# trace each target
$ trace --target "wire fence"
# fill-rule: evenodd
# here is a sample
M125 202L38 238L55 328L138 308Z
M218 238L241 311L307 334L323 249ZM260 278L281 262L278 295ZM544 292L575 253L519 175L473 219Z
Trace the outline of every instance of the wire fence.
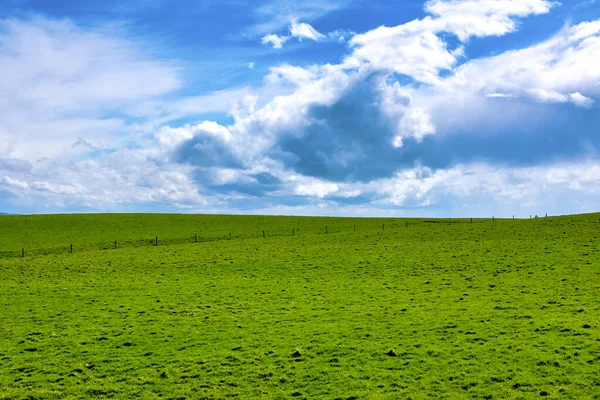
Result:
M157 246L176 245L190 243L203 243L230 240L251 239L297 236L346 233L357 232L369 232L391 230L397 230L401 228L425 228L429 225L448 224L468 224L484 222L496 222L493 216L491 219L474 218L460 219L446 219L424 220L394 219L378 224L370 224L366 227L364 223L337 225L323 225L321 229L313 225L309 229L294 227L287 229L254 230L250 232L238 233L233 232L223 233L214 233L207 235L194 234L180 237L163 237L157 236L141 239L106 240L94 242L79 243L37 248L22 247L21 249L0 251L0 259L71 253L76 252Z

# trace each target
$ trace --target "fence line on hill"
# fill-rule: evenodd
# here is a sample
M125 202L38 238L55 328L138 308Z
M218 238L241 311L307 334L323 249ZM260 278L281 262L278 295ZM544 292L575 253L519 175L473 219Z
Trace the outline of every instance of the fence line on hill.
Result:
M52 247L29 249L26 246L14 251L0 251L0 259L7 258L24 258L29 255L45 255L69 253L84 251L106 250L122 248L133 248L191 243L203 243L236 239L253 239L302 235L308 230L295 227L283 231L282 229L272 230L261 229L253 233L236 234L232 232L201 237L196 233L190 236L161 238L157 236L151 239L142 239L110 240L80 245L69 244ZM365 225L361 224L358 231L355 223L349 226L338 226L336 230L332 230L326 223L320 231L308 231L309 235L348 233L357 233L380 231L392 231L396 228L400 229L425 227L430 224L451 224L464 223L471 224L491 221L495 223L495 217L491 219L452 219L418 220L399 219L390 223L386 227L385 223L364 229Z

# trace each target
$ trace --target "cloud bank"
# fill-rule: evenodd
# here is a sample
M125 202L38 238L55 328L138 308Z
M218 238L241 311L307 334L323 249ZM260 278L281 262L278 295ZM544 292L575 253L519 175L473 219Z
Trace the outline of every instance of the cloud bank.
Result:
M227 90L209 95L170 98L185 85L179 63L161 60L134 41L101 29L85 30L68 21L20 20L3 21L0 37L0 67L10 74L0 84L9 95L0 123L0 190L10 201L61 208L124 209L150 203L183 210L295 213L380 214L397 213L430 215L488 213L502 209L532 213L592 210L600 190L600 141L597 103L600 93L600 20L569 24L533 45L478 58L468 58L471 41L515 33L525 19L553 12L560 6L546 0L434 0L424 3L424 17L395 26L384 26L353 35L346 43L346 54L335 63L300 65L281 63L270 68L261 85ZM331 40L302 20L312 12L288 15L289 35L265 34L261 42L280 49L292 39L315 42ZM220 111L229 111L227 120L208 119L181 125L172 122L178 117L197 110ZM272 32L285 24L281 21L253 29L260 33Z

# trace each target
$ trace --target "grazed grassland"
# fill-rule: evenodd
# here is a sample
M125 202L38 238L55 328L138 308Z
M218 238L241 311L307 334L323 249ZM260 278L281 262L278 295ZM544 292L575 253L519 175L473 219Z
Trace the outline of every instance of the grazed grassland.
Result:
M0 399L160 398L165 399L285 398L366 399L472 399L600 398L600 214L527 220L425 221L413 219L407 229L404 220L131 215L0 217L0 309ZM188 240L196 231L215 240L197 243ZM149 241L158 235L166 238L159 246L135 242L142 238ZM114 250L108 245L116 239L130 242ZM17 252L25 243L31 249L24 259ZM69 255L65 245L73 242L76 251ZM35 249L52 249L44 256ZM187 238L185 243L166 239Z

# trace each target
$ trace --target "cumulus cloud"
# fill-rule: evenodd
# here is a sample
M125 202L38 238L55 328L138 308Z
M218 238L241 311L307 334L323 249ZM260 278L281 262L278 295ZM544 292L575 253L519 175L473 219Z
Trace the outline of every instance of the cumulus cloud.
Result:
M593 43L581 44L597 34L593 26L577 25L536 46L484 59L466 61L457 67L457 60L464 53L461 46L450 49L440 32L454 33L461 41L473 36L502 35L517 29L516 18L549 12L553 3L537 0L524 2L469 0L465 1L432 1L425 5L431 16L391 28L382 27L354 37L350 42L352 51L339 65L299 67L286 64L272 68L265 81L270 84L291 85L292 92L279 96L239 118L228 128L232 136L231 148L245 148L239 166L270 160L285 170L305 176L337 182L358 181L363 182L391 176L397 171L418 163L438 168L447 168L463 160L485 160L493 162L523 162L522 156L545 148L545 160L567 154L570 158L582 153L580 144L565 145L566 136L551 128L557 121L540 114L539 120L546 119L555 142L548 146L539 135L529 134L521 151L508 152L508 147L500 144L513 138L505 132L503 137L497 132L508 127L516 136L533 125L522 124L523 116L508 112L492 119L487 113L498 109L491 100L511 101L526 98L542 103L573 103L578 106L592 107L593 99L581 93L589 93L590 80L566 90L548 85L534 85L538 82L564 84L566 80L544 79L546 60L553 60L553 68L560 64L561 53L574 60L564 60L565 67L575 60L594 60ZM401 84L397 75L405 75L425 85L418 86ZM477 136L476 129L486 128L491 134ZM508 120L497 126L489 125L499 117ZM470 110L475 102L482 111L481 115ZM257 138L256 143L249 143L247 138ZM441 70L449 70L450 74L440 75ZM517 108L528 109L521 103L517 103ZM542 161L530 156L532 162Z
M434 30L449 32L457 35L461 41L465 41L471 37L496 36L504 35L517 30L517 18L548 13L557 3L545 0L432 0L425 3L425 10L435 18L427 22Z
M568 25L552 37L528 47L468 61L467 57L470 38L505 35L518 29L520 18L550 12L556 4L542 0L431 0L424 5L427 16L397 26L381 27L359 34L345 32L323 35L306 22L308 14L286 15L290 36L265 35L262 42L280 49L288 40L348 40L348 54L337 64L295 66L284 62L271 68L260 88L241 87L167 102L162 98L181 87L178 64L163 62L141 51L133 41L119 40L106 31L85 30L66 22L21 22L2 32L0 62L14 80L0 84L11 95L2 103L10 112L0 115L0 190L26 202L44 199L55 205L82 204L98 208L150 203L217 210L246 209L262 210L268 205L300 210L335 209L338 205L387 209L428 209L431 205L451 202L453 207L486 205L501 201L524 210L533 204L549 206L548 199L577 193L577 199L593 199L600 191L598 156L600 138L594 129L600 122L594 106L600 94L600 21ZM228 117L179 125L169 122L178 117L194 115L201 110L218 111L228 109ZM35 151L32 138L43 138L42 127L57 133L48 149ZM28 40L29 30L51 50L40 56L30 49L36 45L28 41L22 50L18 42ZM112 60L124 69L115 73L105 65L85 69L94 57ZM140 74L129 84L105 95L115 79L127 79L134 70ZM31 68L39 75L52 77L45 85L28 76L26 60L40 61ZM148 123L133 126L124 121L139 117ZM20 115L23 103L32 105L30 114ZM60 59L74 58L74 65L65 65ZM74 86L73 94L62 84L67 81ZM88 44L95 49L90 55L84 51ZM16 88L32 90L24 96ZM33 135L18 138L16 131ZM280 32L278 27L259 33ZM56 91L57 101L47 94Z
M295 19L293 19L290 28L290 33L292 37L296 37L302 39L302 38L309 39L314 41L318 41L323 39L326 37L320 33L310 25L306 23L302 23Z
M576 93L571 93L569 96L570 101L574 103L576 105L580 107L583 107L588 108L593 106L594 104L594 100L588 97L582 95L578 92L574 92Z
M265 35L262 39L262 43L265 44L271 44L274 49L280 49L284 46L282 45L289 40L289 37L281 36L274 34L267 34L269 35Z
M299 195L312 197L323 198L334 193L338 191L339 189L338 185L331 183L317 182L306 184L300 184L296 186L295 191Z
M238 167L241 165L236 154L235 148L231 145L231 134L227 128L211 121L205 121L197 125L193 126L186 125L180 128L174 128L166 127L161 130L158 135L158 141L172 150L170 154L171 160L175 162L192 164L198 166L210 167L214 166L231 168L232 167Z
M261 108L255 109L254 99L250 98L232 112L235 122L229 126L212 127L225 133L218 138L205 132L208 123L179 129L167 129L159 137L160 143L174 142L178 144L175 160L202 167L217 166L232 168L249 167L258 163L264 164L269 160L285 169L309 176L339 181L350 179L365 180L392 174L398 163L397 149L407 137L419 141L435 131L428 116L423 110L411 107L411 97L397 84L388 85L385 74L366 71L347 73L338 66L328 66L306 69L284 65L273 68L268 78L269 82L284 81L292 84L294 88L291 94L277 96Z
M452 69L464 54L463 45L452 48L438 34L445 32L455 34L462 43L474 36L494 36L508 34L516 29L516 18L545 13L549 11L553 3L545 0L526 0L517 2L510 0L433 0L425 3L425 10L433 15L393 27L383 26L365 33L356 35L351 39L350 44L354 49L351 55L346 58L344 63L348 67L357 67L366 64L378 69L382 69L409 76L415 80L429 84L442 83L439 75L440 71Z
M464 92L489 95L500 94L504 97L526 97L543 102L554 102L558 103L571 102L577 106L586 107L593 105L593 97L600 96L600 69L593 67L600 62L600 21L593 21L565 27L562 31L549 39L527 48L505 52L492 57L471 60L456 68L451 76L439 82L439 91L445 91L449 93Z
M462 52L460 47L452 51L447 48L447 44L433 31L427 29L422 20L417 20L392 28L381 27L363 34L356 35L349 41L354 50L351 55L345 59L344 64L347 68L357 68L365 64L377 69L403 74L419 81L432 84L440 81L439 74L440 70L447 70L451 69Z

